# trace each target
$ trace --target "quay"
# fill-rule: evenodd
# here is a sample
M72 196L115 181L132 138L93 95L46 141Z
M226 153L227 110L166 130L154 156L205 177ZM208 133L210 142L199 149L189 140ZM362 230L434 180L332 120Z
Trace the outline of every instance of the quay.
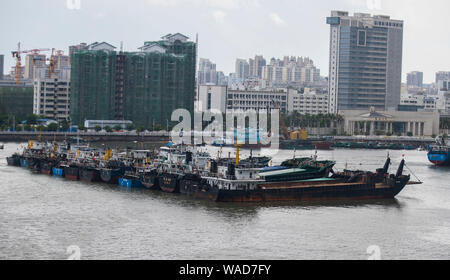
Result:
M131 132L112 132L110 133L102 132L30 132L19 131L13 132L4 132L4 131L0 133L0 141L5 142L26 142L31 139L36 140L40 139L42 141L63 141L71 138L80 137L89 142L131 142L135 141L144 142L169 142L169 133L164 131L156 132L143 132L139 133Z

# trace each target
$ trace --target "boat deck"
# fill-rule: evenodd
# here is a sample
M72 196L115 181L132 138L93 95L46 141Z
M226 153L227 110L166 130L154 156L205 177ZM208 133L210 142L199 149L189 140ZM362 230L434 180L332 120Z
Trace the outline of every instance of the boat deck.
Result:
M326 180L318 180L316 179L314 180L301 181L293 182L270 183L265 184L261 184L258 186L262 189L288 189L305 188L316 187L314 188L324 187L328 187L359 186L364 183L360 181L358 182L348 183L341 180L328 179Z

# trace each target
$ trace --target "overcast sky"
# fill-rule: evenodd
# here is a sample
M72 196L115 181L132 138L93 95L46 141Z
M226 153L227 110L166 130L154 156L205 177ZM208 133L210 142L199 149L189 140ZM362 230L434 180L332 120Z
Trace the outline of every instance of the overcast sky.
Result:
M435 71L450 71L450 37L448 15L450 8L450 1L445 0L251 0L70 0L0 0L0 31L1 37L0 54L5 54L5 73L14 63L11 52L20 40L24 49L45 48L55 48L67 51L67 46L83 42L106 41L118 47L123 40L126 50L134 51L148 40L156 40L168 33L180 32L195 40L195 34L199 33L199 57L208 58L215 62L218 68L227 74L234 71L235 58L251 58L256 54L264 55L266 59L287 55L300 56L307 56L313 59L323 75L328 74L329 26L324 21L332 9L345 10L351 12L367 12L375 14L386 14L405 21L403 64L403 81L407 72L416 70L423 71L425 82L433 82ZM80 9L66 2L81 2Z

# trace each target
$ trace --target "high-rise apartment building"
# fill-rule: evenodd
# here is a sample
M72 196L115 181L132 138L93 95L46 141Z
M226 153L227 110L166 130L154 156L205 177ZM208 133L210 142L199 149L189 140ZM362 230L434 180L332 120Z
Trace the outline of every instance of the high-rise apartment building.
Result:
M262 67L262 73L261 78L266 81L273 85L279 86L283 86L294 85L301 86L313 84L320 80L320 69L315 67L313 61L308 58L304 58L300 57L298 58L285 56L283 60L272 58L269 64Z
M414 72L407 73L407 86L410 87L415 87L422 88L423 86L423 72L416 71L412 71Z
M72 55L78 51L82 50L86 50L87 48L87 44L85 43L81 43L77 45L69 46L69 62L70 64Z
M217 84L218 81L218 77L216 68L216 64L212 62L209 59L201 58L199 60L198 81L199 85L210 84Z
M248 78L249 76L249 63L244 59L236 59L235 68L235 72L238 78L244 80Z
M249 76L252 77L256 77L261 78L262 76L262 68L266 65L266 61L263 56L258 56L258 55L253 59L249 59Z
M35 77L35 71L37 68L46 67L46 55L44 55L33 53L34 54L30 54L26 55L25 60L24 78L33 80Z
M86 49L75 52L72 56L71 87L71 119L74 124L82 124L86 120L131 120L135 125L148 127L159 124L164 127L170 119L173 111L180 108L186 109L193 114L195 90L196 44L188 40L189 38L180 33L166 35L157 41L145 42L138 52L116 52L115 47L103 42L89 45Z
M435 82L437 86L438 85L440 81L449 80L450 80L450 71L440 71L436 73L436 78Z
M326 19L330 27L329 102L329 113L336 113L341 110L367 110L374 106L376 110L384 111L389 110L397 110L400 100L402 67L403 21L392 19L388 16L371 16L370 14L356 13L351 17L348 12L332 11L331 16Z

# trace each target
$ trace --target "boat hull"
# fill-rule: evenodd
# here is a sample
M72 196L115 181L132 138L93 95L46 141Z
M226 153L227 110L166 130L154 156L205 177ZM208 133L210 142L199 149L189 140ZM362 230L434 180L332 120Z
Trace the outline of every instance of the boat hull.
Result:
M145 187L140 180L136 178L124 177L120 177L118 181L118 183L120 187L133 188L145 188Z
M66 166L65 168L64 166L64 171L65 177L66 179L75 181L79 180L79 167L73 166Z
M88 182L96 182L101 181L100 175L100 171L98 169L84 168L80 168L79 175L81 181Z
M390 179L389 185L381 184L372 185L365 183L347 183L342 180L334 180L327 182L314 181L308 182L294 182L264 183L260 184L257 189L251 190L237 190L219 189L217 186L204 183L198 180L182 180L180 192L192 197L220 202L248 203L269 202L293 202L298 201L302 202L317 201L361 200L378 199L392 199L401 192L409 180L409 176L404 176L398 180Z
M163 192L172 193L179 193L180 191L180 175L178 174L167 173L163 173L158 176L158 180L159 186Z
M314 143L315 149L318 150L331 150L332 148L331 149L332 143L330 142L316 142L318 143Z
M36 173L40 173L41 165L41 160L36 158L31 158L27 161L29 162L28 167L30 170Z
M196 199L203 199L215 201L218 201L219 189L211 187L208 183L203 180L199 176L187 174L180 181L180 193Z
M151 172L153 173L147 173L142 175L140 179L141 183L148 189L157 190L161 190L161 188L159 186L159 182L158 175L155 171L155 173Z
M428 154L428 158L430 162L436 165L441 166L450 166L450 154L449 152L445 153L437 153L429 152Z
M11 157L7 157L7 162L8 166L20 166L20 161L19 157L13 156Z
M20 166L24 168L29 168L29 162L27 158L22 158L24 157L20 158Z
M52 162L48 162L44 161L42 162L41 163L41 168L40 170L42 174L51 175L52 175L53 167L54 166Z
M123 176L124 174L124 170L119 168L120 169L101 169L100 172L100 177L103 182L110 184L118 184L119 177Z
M62 168L53 167L52 170L52 175L56 177L64 177L64 169Z

